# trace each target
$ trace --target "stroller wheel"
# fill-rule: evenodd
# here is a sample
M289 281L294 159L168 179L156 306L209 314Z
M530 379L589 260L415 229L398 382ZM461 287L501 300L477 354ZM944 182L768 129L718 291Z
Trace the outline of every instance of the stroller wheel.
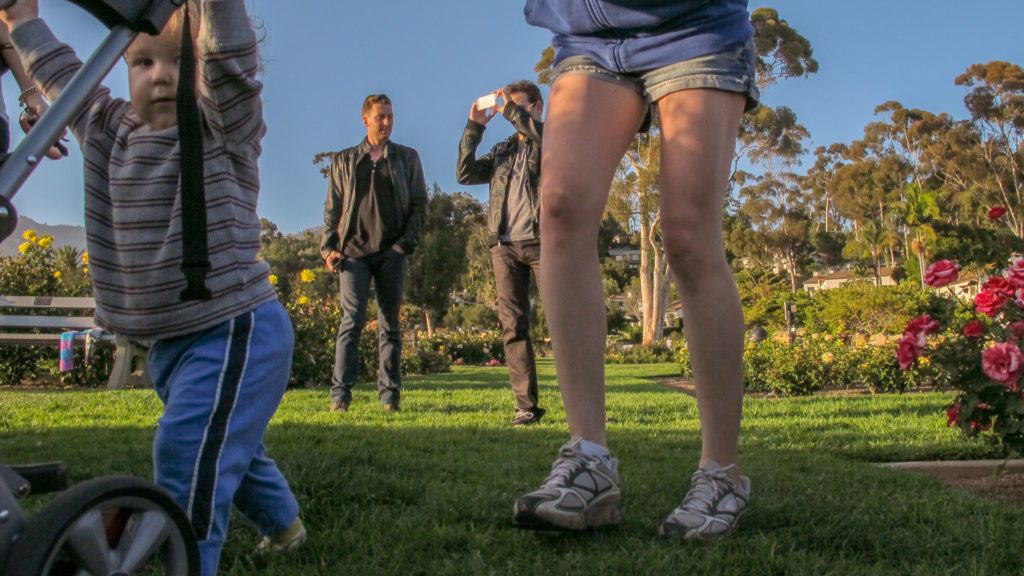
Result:
M161 574L171 576L196 576L200 571L196 538L186 515L163 489L149 482L130 477L111 476L98 478L79 484L60 494L31 519L12 546L7 574L14 576L109 575Z

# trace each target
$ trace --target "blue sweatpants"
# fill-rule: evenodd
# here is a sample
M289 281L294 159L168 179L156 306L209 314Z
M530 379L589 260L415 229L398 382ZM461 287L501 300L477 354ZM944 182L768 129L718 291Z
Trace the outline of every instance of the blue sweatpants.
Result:
M285 530L298 517L299 506L285 479L273 460L264 455L263 435L287 387L295 338L290 320L282 305L275 300L205 331L156 342L149 352L149 368L156 392L166 407L159 421L153 449L155 481L170 492L187 513L198 536L203 576L215 575L226 534L232 502L266 536Z

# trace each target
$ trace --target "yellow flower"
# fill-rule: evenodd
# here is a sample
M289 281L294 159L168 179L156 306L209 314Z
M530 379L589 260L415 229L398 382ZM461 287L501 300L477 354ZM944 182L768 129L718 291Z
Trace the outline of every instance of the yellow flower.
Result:
M301 281L307 283L311 282L315 279L315 275L313 271L308 269L301 270L300 277Z
M271 284L273 285L277 285L278 283L278 277L275 275L271 274L268 278Z
M32 242L34 242L37 237L37 235L35 231L30 229L29 230L25 230L23 233L23 238Z
M25 242L21 244L20 244L18 248L19 252L22 254L27 254L33 243L29 242Z
M834 356L831 352L826 352L821 356L821 360L826 364L830 363L834 361Z
M84 252L81 257L81 260L83 264L88 264L89 262L89 256L88 252Z
M298 304L303 305L304 305L309 303L309 298L305 296L301 296L297 301Z
M922 356L923 357L918 358L918 363L923 366L926 366L930 364L930 360L926 357Z
M39 245L44 248L48 247L52 244L53 240L53 236L45 236L40 238L38 242Z
M827 341L832 341L834 337L833 336L832 334L826 334L823 338Z
M56 278L60 278L61 276L61 272L58 270L53 273L53 277Z
M89 272L89 268L88 267L84 267L83 270L84 273L88 273Z

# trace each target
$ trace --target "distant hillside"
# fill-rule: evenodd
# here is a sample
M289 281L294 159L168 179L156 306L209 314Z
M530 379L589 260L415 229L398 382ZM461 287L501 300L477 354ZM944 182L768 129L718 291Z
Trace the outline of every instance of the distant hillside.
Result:
M14 233L0 244L0 257L11 256L18 254L18 246L25 241L22 234L26 230L32 229L40 236L49 235L54 237L53 245L57 247L71 245L82 251L86 251L86 239L84 226L63 225L50 225L37 222L26 216L20 216L18 224Z

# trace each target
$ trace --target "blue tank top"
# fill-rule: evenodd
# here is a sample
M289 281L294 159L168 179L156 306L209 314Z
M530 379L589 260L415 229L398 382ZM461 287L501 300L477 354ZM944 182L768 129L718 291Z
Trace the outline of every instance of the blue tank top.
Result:
M686 0L673 2L662 0L527 0L524 11L528 24L549 29L554 33L552 44L556 51L555 64L570 56L588 56L609 70L625 73L643 72L698 57L725 51L747 41L754 34L745 0Z

